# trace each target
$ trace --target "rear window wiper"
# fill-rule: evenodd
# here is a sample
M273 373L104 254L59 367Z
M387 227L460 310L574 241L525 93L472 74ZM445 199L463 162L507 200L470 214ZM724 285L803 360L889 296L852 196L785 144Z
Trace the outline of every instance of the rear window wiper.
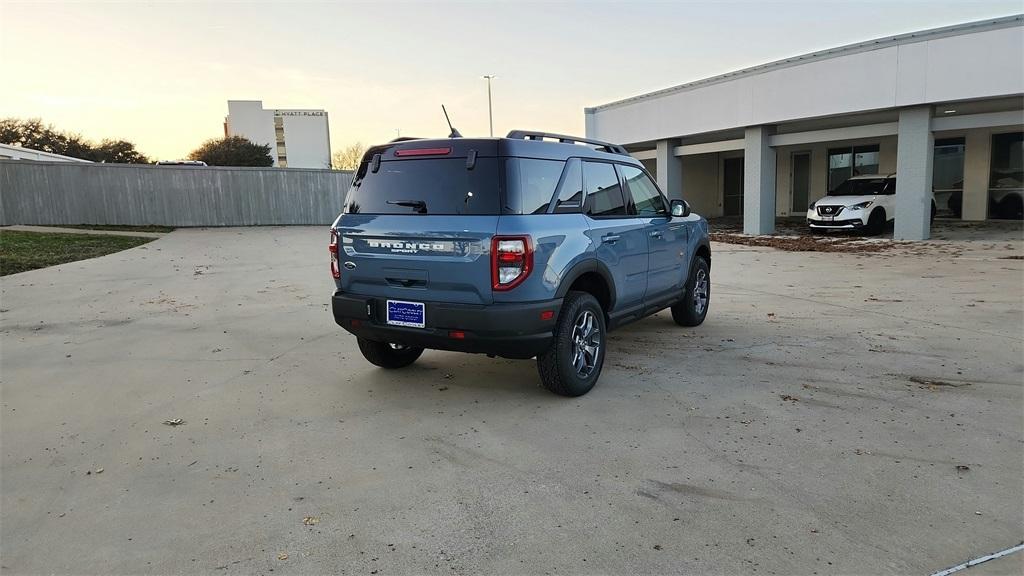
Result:
M415 208L417 213L421 213L423 214L427 213L426 203L421 200L387 200L386 203L392 205Z

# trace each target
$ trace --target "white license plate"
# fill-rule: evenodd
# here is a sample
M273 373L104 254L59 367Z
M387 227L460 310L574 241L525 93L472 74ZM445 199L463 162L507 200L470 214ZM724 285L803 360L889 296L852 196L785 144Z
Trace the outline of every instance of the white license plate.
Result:
M425 328L425 307L423 303L393 300L387 300L386 323L392 325L408 327Z

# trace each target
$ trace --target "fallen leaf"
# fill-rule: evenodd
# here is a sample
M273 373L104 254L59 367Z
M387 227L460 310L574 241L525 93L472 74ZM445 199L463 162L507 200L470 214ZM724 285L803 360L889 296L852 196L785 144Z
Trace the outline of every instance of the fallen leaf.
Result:
M312 526L318 524L321 520L317 517L308 516L303 519L303 524L308 526Z
M799 402L799 398L787 394L785 395L781 395L781 399L785 401L795 402Z
M970 470L970 467L966 465L956 465L956 470L961 472Z
M174 418L176 419L171 419L163 421L163 424L170 426L178 426L184 424L184 420L180 418Z
M288 553L284 552L282 552L277 555L278 560L287 560L289 557Z

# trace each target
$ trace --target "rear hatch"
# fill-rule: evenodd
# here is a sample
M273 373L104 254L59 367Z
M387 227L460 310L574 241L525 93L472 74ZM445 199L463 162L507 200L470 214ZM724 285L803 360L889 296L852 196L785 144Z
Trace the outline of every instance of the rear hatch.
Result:
M491 300L490 241L496 230L501 207L500 171L495 142L488 140L417 140L373 148L366 154L347 195L343 214L334 225L339 238L340 290L353 294L384 298L487 305Z

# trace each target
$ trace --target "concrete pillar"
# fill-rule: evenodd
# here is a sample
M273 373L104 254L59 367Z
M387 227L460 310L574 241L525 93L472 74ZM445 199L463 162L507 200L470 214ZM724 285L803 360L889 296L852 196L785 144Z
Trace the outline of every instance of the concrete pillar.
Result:
M596 109L588 107L584 109L585 119L585 137L595 139L597 138L596 133L597 129L596 122Z
M930 235L930 217L934 146L934 139L930 127L931 109L927 106L900 109L898 125L896 209L894 238L898 240L921 240L928 239Z
M670 200L682 198L682 159L674 155L674 149L679 143L675 140L661 140L657 142L656 155L656 179L658 185Z
M775 131L774 126L757 126L746 128L744 154L744 189L743 230L744 234L756 235L771 234L775 230L776 186L776 151L768 143L770 137Z
M990 176L991 148L991 134L986 130L970 130L965 137L965 148L963 194L962 215L962 220L985 220L988 215L988 192Z

